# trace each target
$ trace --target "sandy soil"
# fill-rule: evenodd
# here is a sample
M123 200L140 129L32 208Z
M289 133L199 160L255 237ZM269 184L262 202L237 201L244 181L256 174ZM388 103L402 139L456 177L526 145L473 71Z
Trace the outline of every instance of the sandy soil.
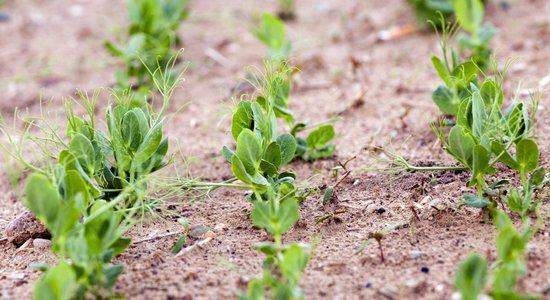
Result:
M321 206L321 194L310 195L301 205L301 222L284 237L284 242L301 241L316 244L314 255L302 279L302 285L309 299L450 299L457 264L473 250L494 257L494 225L485 223L477 210L455 209L468 177L466 173L444 172L406 174L398 177L367 172L364 168L372 162L373 146L391 146L416 163L452 162L435 143L429 125L437 116L437 109L431 100L431 90L440 83L430 64L430 55L440 53L434 34L423 32L388 42L377 42L376 32L395 26L414 23L414 15L404 0L372 1L329 1L297 0L298 19L288 25L289 38L294 41L295 62L302 67L292 94L290 107L302 119L321 120L341 112L341 118L335 125L337 132L337 156L310 164L298 162L291 165L305 186L322 186L336 181L330 171L339 161L358 155L350 165L354 172L337 191L337 199L326 207ZM122 33L126 22L123 1L94 0L62 1L7 0L4 9L11 17L0 25L0 111L10 120L16 107L38 114L40 98L59 102L61 97L73 95L76 88L88 91L113 85L115 68L120 67L102 47L103 40L112 40ZM231 176L231 171L220 154L221 146L232 143L228 128L234 103L229 92L246 73L246 66L260 66L265 50L249 32L250 17L275 8L275 1L203 1L193 0L191 18L179 30L186 49L184 57L189 63L184 82L173 97L171 122L166 131L172 142L172 152L187 157L193 175L216 181ZM217 190L210 197L192 205L177 206L175 213L189 218L191 222L227 228L210 243L183 256L173 257L168 253L176 238L165 238L133 245L115 261L127 265L114 289L131 299L210 299L233 298L236 289L244 287L249 279L259 274L262 258L253 249L253 243L269 238L264 232L254 229L248 217L251 208L239 191ZM521 89L544 89L539 80L549 74L550 36L550 2L542 0L511 1L509 10L493 3L488 7L487 18L498 30L493 45L499 57L519 56L521 60L513 66L508 76L510 93L521 82ZM31 247L22 249L0 242L0 299L24 299L30 297L34 281L41 275L28 264L39 261L54 262L54 255ZM550 285L549 261L550 225L545 224L529 245L529 273L519 286L524 291L550 298L540 293ZM8 182L9 164L4 164L0 182L0 232L24 209ZM383 239L386 262L380 262L376 246L367 247L359 256L352 253L372 232L396 223L406 224ZM150 220L132 230L129 235L136 240L179 228L175 218ZM538 131L544 165L548 168L550 121L548 117L549 99L544 95L539 112ZM437 199L439 210L426 207L416 221L410 207L413 201L420 202ZM315 224L316 218L336 210L347 210L338 221ZM213 61L207 49L215 49L227 60ZM426 194L420 195L414 187L425 181ZM354 75L351 58L361 63ZM546 199L541 208L546 218L549 206ZM105 104L108 92L103 92L100 102Z

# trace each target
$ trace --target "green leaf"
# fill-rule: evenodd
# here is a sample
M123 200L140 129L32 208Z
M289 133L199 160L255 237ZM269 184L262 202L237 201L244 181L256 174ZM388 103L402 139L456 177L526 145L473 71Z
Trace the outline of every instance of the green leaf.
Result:
M26 188L26 205L33 214L41 221L45 224L55 238L65 239L64 234L71 229L78 223L79 213L74 207L73 203L69 201L64 201L60 196L57 190L46 176L38 174L32 174L28 180Z
M92 198L88 190L88 186L78 171L74 170L66 170L65 176L62 177L64 187L65 197L68 201L72 201L77 209L84 212Z
M119 275L123 272L125 266L121 265L110 265L106 267L105 266L103 271L105 278L105 280L102 286L106 289L111 289L112 287L115 283Z
M452 74L452 79L458 87L468 88L471 82L475 80L478 72L478 68L475 63L471 61L467 61L456 66L453 70Z
M458 103L454 103L454 97L451 91L447 87L443 86L439 86L432 94L432 99L434 102L442 112L452 115L456 115L458 110Z
M243 129L248 129L253 130L254 124L253 113L251 107L251 102L245 101L241 101L238 106L237 110L233 115L232 121L231 130L234 140L238 140L237 139Z
M441 80L442 79L445 83L447 87L453 86L452 85L450 78L450 73L448 69L438 57L434 56L433 55L431 59L433 65L437 72Z
M495 156L498 157L498 160L514 170L519 170L519 166L517 162L512 157L501 143L497 141L492 141L491 144L491 149Z
M235 153L236 155L242 163L245 169L247 174L254 176L258 172L258 168L262 157L262 151L260 142L255 134L251 130L247 129L243 129L239 135L237 141L237 148Z
M326 189L323 199L322 204L325 205L327 204L331 197L334 189L334 187L330 186Z
M300 278L308 263L310 256L305 246L298 244L291 244L288 248L283 251L283 258L280 264L281 272L283 276L288 282L290 286L298 286Z
M332 125L323 125L318 128L310 133L306 139L308 146L315 149L324 148L326 143L332 140L335 136L335 134L334 129Z
M499 108L502 104L504 95L501 89L494 79L486 79L483 83L480 90L481 96L485 103L486 107L491 108L495 105Z
M249 174L241 160L239 159L237 155L235 155L231 158L232 170L236 178L247 184L252 184L253 179L251 175Z
M277 137L277 143L280 145L281 149L281 165L285 165L289 163L295 156L296 151L297 147L297 143L295 138L291 135L286 133Z
M472 131L475 137L480 137L484 136L485 128L487 120L487 114L485 108L485 104L479 92L474 92L472 96L472 108L473 122Z
M358 254L359 253L367 246L375 242L375 239L373 238L369 238L371 239L368 239L364 242L355 250L354 254Z
M273 141L268 146L265 151L263 159L271 164L275 167L275 172L282 164L282 148L277 142Z
M460 25L462 27L469 32L475 34L478 30L483 20L484 10L483 3L479 0L455 0L454 5L455 14Z
M456 158L463 164L471 168L473 163L473 149L475 145L475 141L470 134L464 132L464 131L460 125L454 125L450 131L448 141L449 145L447 151Z
M230 164L233 156L234 155L235 155L234 151L230 150L227 146L223 146L222 150L222 154L225 159L226 159Z
M69 147L71 152L77 159L79 163L87 174L89 176L93 176L95 171L95 150L92 144L88 138L82 134L80 132L74 136L70 142Z
M462 296L462 300L477 300L479 295L484 289L487 279L487 274L488 270L487 263L483 258L476 254L469 256L459 267L455 279L455 287L458 289Z
M104 46L111 54L112 55L116 57L124 57L125 54L123 49L116 45L108 41L106 41L105 43L104 41Z
M511 189L507 198L506 199L506 203L510 210L521 215L523 215L523 203L522 198L517 189Z
M468 193L461 195L462 201L463 199L464 204L477 208L484 208L489 206L490 205L490 201L489 200L485 198L481 198L476 195Z
M524 104L522 103L517 103L511 105L505 112L507 130L509 135L510 139L516 143L527 135L529 131L529 117Z
M534 188L540 186L544 181L546 173L544 167L538 167L531 175L529 179L529 184L531 188Z
M159 146L153 155L146 162L142 164L141 169L141 173L148 174L152 172L156 171L160 169L169 163L163 159L167 156L168 148L168 139L166 138L161 141Z
M141 143L143 139L140 128L140 121L137 116L135 112L132 110L126 113L122 121L122 137L126 148L132 152L136 152Z
M113 256L116 256L120 254L131 244L132 240L128 238L118 238L115 242L110 245L110 249L113 250Z
M137 33L136 34L132 34L129 39L125 49L125 55L128 59L137 58L141 53L144 47L147 38L145 34Z
M277 175L277 171L278 169L275 165L268 161L264 159L262 159L260 165L260 169L262 173L269 176L273 176Z
M136 151L131 164L133 170L139 171L142 164L146 162L152 156L153 156L159 147L162 140L162 121L153 126L149 131Z
M278 209L270 202L265 202L260 200L254 201L254 207L252 211L252 219L255 225L265 230L272 235L281 235L287 232L291 227L299 218L298 205L294 199L290 198L280 203Z
M112 245L118 241L120 237L118 230L120 219L111 207L84 225L84 236L90 252L95 255L99 255L110 249ZM90 215L107 205L107 202L103 200L97 200L90 209Z
M46 273L36 284L32 299L39 300L69 300L75 298L78 286L76 279L76 275L73 270L69 265L62 261L56 266L49 269Z
M472 174L472 178L478 180L482 179L485 174L489 172L490 164L489 166L490 158L490 153L484 146L480 145L475 145L473 149L473 157Z
M172 248L171 251L172 254L176 254L179 253L185 244L185 242L187 239L187 234L182 234L178 239Z
M284 47L285 43L285 31L284 24L279 18L268 13L262 13L261 19L260 28L254 30L254 33L258 39L264 43L268 48L273 49L280 49Z
M116 107L114 111L111 107L107 107L106 118L109 132L111 136L111 141L113 148L113 150L119 170L129 171L132 162L132 158L125 147L119 126L121 123L122 116L120 116L122 108Z
M537 144L533 140L529 139L523 139L517 144L516 149L516 160L519 166L520 171L527 172L533 171L537 168L539 159L539 150Z

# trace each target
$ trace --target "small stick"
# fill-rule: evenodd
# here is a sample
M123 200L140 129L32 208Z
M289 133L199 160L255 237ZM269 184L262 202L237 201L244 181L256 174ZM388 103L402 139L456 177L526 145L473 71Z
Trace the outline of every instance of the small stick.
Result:
M136 244L154 240L161 238L163 238L176 235L183 234L186 232L184 231L181 231L177 232L171 232L164 234L160 235L156 235L152 237L147 238L140 240L132 242L132 244Z

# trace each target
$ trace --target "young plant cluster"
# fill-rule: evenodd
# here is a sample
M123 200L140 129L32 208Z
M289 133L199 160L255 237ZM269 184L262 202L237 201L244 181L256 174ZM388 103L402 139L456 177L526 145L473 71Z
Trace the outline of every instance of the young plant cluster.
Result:
M540 297L522 294L515 290L518 280L527 273L526 258L525 250L528 242L532 236L536 233L537 228L531 228L527 222L524 223L521 231L517 231L507 214L502 211L492 210L494 221L498 229L496 241L497 254L496 261L492 266L488 266L488 261L477 254L472 254L460 265L455 278L455 285L461 295L463 300L477 300L479 296L487 290L490 297L495 300L520 299L531 300L540 299ZM491 283L488 288L488 282Z
M52 251L58 255L59 261L56 266L36 265L45 273L35 286L34 299L103 299L114 296L111 290L124 266L111 264L111 259L124 251L132 241L122 236L136 221L135 217L148 209L148 189L146 181L147 176L167 165L166 156L169 142L162 136L163 118L173 87L164 86L161 92L165 97L160 113L155 113L151 105L132 101L132 97L117 98L115 102L107 107L105 120L109 131L105 132L98 128L95 116L97 94L91 99L80 92L80 101L71 99L65 101L65 112L67 120L67 139L62 139L53 128L49 138L30 138L35 141L46 140L60 150L53 158L53 162L46 162L46 168L34 165L26 160L14 138L9 136L10 141L15 150L13 156L34 172L27 181L25 205L48 229L52 237ZM81 103L87 114L86 118L78 117L73 110L75 102Z
M531 209L534 189L543 183L545 175L545 169L538 166L539 156L538 146L533 138L533 124L538 102L534 100L530 110L526 103L519 101L514 102L507 107L503 105L504 95L503 86L504 74L497 74L491 78L487 78L482 82L470 82L470 94L466 94L459 102L457 109L455 123L447 134L442 123L437 131L438 136L446 151L471 172L471 178L467 186L477 186L477 194L466 194L462 196L465 203L477 207L483 208L498 202L500 196L497 190L500 186L505 185L507 181L498 181L489 186L486 181L486 175L495 173L495 163L500 162L514 170L520 175L522 185L521 189L512 188L506 201L512 210L521 213L524 217Z
M127 0L129 23L127 42L118 45L112 42L105 42L106 49L115 57L119 58L125 65L126 69L115 73L116 79L116 90L121 91L131 88L135 90L135 97L139 99L147 98L155 88L155 77L149 70L155 70L159 65L163 69L173 62L169 58L176 56L181 42L177 35L178 28L188 15L188 5L187 0ZM177 74L171 73L171 79L175 80Z
M314 156L318 154L319 149L324 149L328 146L308 136L309 142L304 140L300 147L300 140L290 133L278 133L277 118L283 118L287 123L292 124L294 117L288 109L289 71L282 66L274 66L267 63L266 73L260 83L260 94L252 101L241 101L233 116L231 132L237 143L234 151L225 146L222 153L231 164L233 172L236 178L246 184L252 193L248 198L254 206L252 212L252 220L256 226L266 230L274 239L274 243L258 243L255 248L265 255L263 278L250 281L248 291L239 293L240 299L262 299L267 291L273 299L303 299L303 293L298 287L300 275L304 270L310 257L308 245L299 244L283 245L281 236L288 231L299 218L298 196L294 173L279 169L297 157ZM307 144L314 140L318 143Z
M455 1L458 23L451 25L446 22L442 15L440 20L441 28L441 40L442 58L434 56L432 58L433 65L444 84L438 87L432 94L432 99L442 112L451 116L456 116L461 100L473 92L471 83L477 84L479 80L490 67L491 51L489 47L489 43L494 35L494 29L489 25L482 25L484 8L482 4L479 0L471 1L461 1ZM455 35L458 28L457 25L465 29L470 35L463 33L459 34L459 44L463 53L466 52L467 59L459 63L459 56L453 47L448 47L448 42Z

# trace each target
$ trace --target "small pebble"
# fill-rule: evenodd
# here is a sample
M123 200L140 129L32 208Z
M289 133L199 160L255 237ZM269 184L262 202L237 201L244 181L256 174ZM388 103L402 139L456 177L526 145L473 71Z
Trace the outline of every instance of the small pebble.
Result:
M424 257L428 255L425 252L417 250L412 250L409 252L409 256L414 259L421 257Z
M49 249L51 245L51 241L46 239L38 238L33 240L33 247L37 249L44 250Z
M366 209L368 213L371 213L375 211L376 210L376 206L373 202L372 204L367 205Z
M421 268L421 272L425 273L429 273L429 268L424 266L424 267Z
M379 214L381 214L385 212L386 210L383 208L378 208L376 212Z
M366 283L364 287L367 288L371 288L372 286L373 285L369 282L370 283Z

